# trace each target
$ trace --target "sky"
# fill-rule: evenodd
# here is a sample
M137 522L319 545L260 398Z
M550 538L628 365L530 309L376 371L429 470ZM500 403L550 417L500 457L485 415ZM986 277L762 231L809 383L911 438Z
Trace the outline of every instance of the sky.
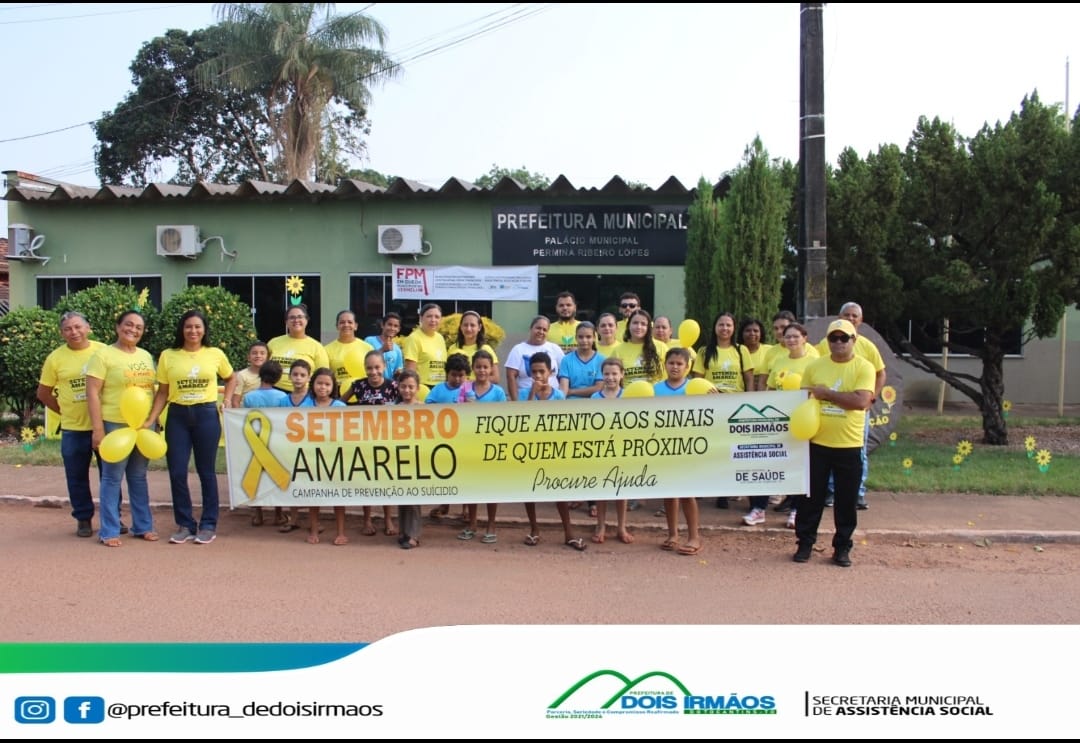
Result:
M403 73L393 82L373 87L367 160L356 165L440 187L451 176L472 181L496 166L568 178L575 187L601 187L615 175L656 188L673 175L690 188L703 176L713 182L738 166L756 136L772 157L798 160L800 4L340 4L336 13L366 12L385 26L388 53L403 64ZM864 156L886 143L905 147L920 116L941 117L967 137L1017 112L1024 97L1037 90L1042 101L1077 108L1077 97L1066 92L1070 60L1080 64L1080 4L829 4L823 15L826 159L833 164L846 146ZM0 46L6 54L0 122L0 170L19 170L83 186L96 186L92 121L115 108L133 88L128 67L143 43L173 27L192 31L218 22L212 4L0 3ZM0 225L6 234L6 209L0 209Z

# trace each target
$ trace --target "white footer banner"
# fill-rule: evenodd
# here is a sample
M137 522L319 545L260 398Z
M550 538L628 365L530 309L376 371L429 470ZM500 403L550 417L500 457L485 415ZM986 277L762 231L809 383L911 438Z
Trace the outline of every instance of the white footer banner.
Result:
M0 644L0 737L11 738L189 738L197 736L285 738L647 738L1033 738L1072 737L1074 689L1065 679L1080 665L1080 628L1073 626L515 626L495 625L415 629L371 643L305 644Z

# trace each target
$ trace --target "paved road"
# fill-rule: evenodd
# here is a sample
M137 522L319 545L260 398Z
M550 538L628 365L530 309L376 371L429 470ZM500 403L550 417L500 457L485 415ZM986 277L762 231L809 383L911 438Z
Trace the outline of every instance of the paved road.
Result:
M861 514L851 570L832 566L823 550L807 565L792 564L793 536L772 511L766 528L736 526L743 503L726 512L704 504L705 548L697 557L684 557L657 549L664 535L650 508L634 513L635 544L625 545L612 538L581 553L563 546L553 507L542 507L543 540L536 548L523 545L522 507L504 506L497 545L456 540L459 523L426 525L421 548L405 552L388 536L361 537L358 518L350 517L348 546L308 545L300 531L283 536L270 526L252 527L244 511L225 513L216 543L206 546L147 543L127 538L119 550L73 536L74 524L63 504L60 468L0 466L0 513L3 519L5 553L16 558L0 592L5 608L1 641L174 641L371 641L414 627L463 624L836 624L1015 624L1080 623L1080 605L1075 600L1075 577L1080 569L1080 499L1011 497L871 494L872 509ZM163 534L171 527L171 511L159 506L154 515ZM151 493L168 493L163 473L152 473ZM582 536L590 534L586 513L574 512ZM488 649L470 649L470 657L481 657Z

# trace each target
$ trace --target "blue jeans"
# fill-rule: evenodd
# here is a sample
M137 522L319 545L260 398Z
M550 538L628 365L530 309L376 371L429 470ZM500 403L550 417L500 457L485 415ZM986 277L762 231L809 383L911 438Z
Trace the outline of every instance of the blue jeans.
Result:
M103 540L119 537L120 531L120 512L121 480L126 476L129 493L129 501L132 517L132 534L139 535L153 531L153 522L149 502L147 479L148 461L136 445L125 459L115 463L101 461L100 514L99 539ZM117 429L127 427L126 423L104 421L106 435Z
M92 447L92 431L63 430L61 436L61 451L64 467L69 498L71 505L73 518L80 521L93 519L95 508L91 491L89 469L95 453ZM98 457L99 481L100 475L101 461Z
M186 528L194 533L200 530L216 530L219 513L219 495L216 471L216 459L221 428L217 407L215 403L184 405L174 403L169 406L165 429L166 454L171 486L174 517L178 527ZM188 464L193 450L196 471L199 477L202 493L202 515L197 524L194 518L191 495L188 483Z

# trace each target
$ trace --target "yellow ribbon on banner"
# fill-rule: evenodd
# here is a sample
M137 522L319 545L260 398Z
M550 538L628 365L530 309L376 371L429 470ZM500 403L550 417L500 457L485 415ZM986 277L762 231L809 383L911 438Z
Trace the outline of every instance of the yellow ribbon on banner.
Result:
M287 469L277 460L268 447L271 430L271 424L267 417L257 410L251 410L243 423L243 434L252 451L252 458L244 474L241 482L243 491L248 495L249 500L254 500L261 475L265 470L282 491L289 485L291 478ZM254 426L255 421L260 424L258 432Z

